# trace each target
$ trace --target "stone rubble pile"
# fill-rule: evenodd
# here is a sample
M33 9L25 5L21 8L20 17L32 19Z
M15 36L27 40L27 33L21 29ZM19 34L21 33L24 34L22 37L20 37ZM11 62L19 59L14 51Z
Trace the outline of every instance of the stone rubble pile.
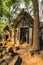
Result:
M12 49L13 48L8 49L0 44L0 65L15 65L15 64L18 60L19 56L18 53L14 53ZM11 62L12 62L12 63L11 64Z

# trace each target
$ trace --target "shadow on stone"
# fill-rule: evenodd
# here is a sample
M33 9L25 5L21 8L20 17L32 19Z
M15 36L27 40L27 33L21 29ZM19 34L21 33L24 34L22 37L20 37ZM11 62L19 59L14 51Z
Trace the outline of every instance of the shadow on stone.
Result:
M21 65L22 61L23 60L19 57L15 64L16 65Z
M20 48L21 47L16 47L16 50L19 50Z
M12 57L18 55L18 53L13 53L15 52L11 49L13 48L11 47L8 52L9 52L13 55L11 55Z
M40 54L40 50L31 50L30 53L32 57L34 54Z

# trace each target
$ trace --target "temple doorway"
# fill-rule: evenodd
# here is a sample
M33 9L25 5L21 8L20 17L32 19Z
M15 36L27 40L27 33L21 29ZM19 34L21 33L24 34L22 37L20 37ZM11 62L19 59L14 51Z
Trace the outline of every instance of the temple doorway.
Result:
M24 42L29 43L29 29L27 28L20 28L20 43L26 43Z

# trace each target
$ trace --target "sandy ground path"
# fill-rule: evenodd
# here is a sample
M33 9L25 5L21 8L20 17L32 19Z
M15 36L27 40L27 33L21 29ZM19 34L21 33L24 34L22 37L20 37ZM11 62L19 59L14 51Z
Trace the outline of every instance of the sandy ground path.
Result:
M22 58L22 62L21 65L43 65L43 59L39 56L41 55L36 54L33 56L31 56L27 47L26 48L22 48L15 52L19 53L20 57Z

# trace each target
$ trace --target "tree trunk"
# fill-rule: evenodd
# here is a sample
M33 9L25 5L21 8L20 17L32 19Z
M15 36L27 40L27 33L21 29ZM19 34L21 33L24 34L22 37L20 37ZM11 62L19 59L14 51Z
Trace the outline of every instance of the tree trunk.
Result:
M33 0L33 4L34 16L34 23L33 36L33 48L36 50L38 50L40 45L39 42L39 9L38 4L38 0Z

